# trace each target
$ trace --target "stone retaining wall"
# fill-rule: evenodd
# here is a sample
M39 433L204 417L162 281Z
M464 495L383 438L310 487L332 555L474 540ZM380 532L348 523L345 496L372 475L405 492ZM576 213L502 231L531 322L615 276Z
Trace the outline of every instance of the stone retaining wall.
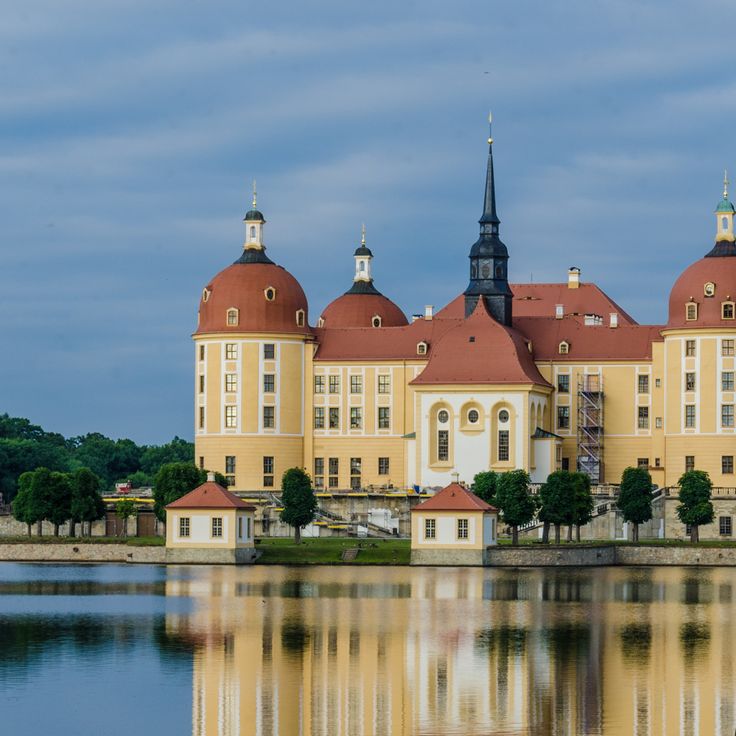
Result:
M523 546L519 547L497 546L489 548L487 552L487 564L491 566L518 567L571 566L585 567L590 566L608 566L617 564L616 559L616 547L612 545L580 546L546 546Z
M134 563L157 564L164 563L166 558L166 549L162 546L134 546L122 544L31 544L20 543L16 544L0 544L0 561L32 562L53 562L66 563L71 562Z
M481 566L485 564L484 559L485 559L484 550L481 549L475 550L412 549L410 565L437 566Z
M736 547L691 547L623 546L616 546L616 564L622 565L657 566L663 565L684 566L736 566Z

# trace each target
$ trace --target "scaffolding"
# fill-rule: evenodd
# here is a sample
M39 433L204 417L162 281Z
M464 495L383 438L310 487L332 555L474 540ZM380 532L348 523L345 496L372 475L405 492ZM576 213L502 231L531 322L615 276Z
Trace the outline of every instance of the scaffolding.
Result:
M583 374L578 376L577 405L577 431L578 447L577 468L588 475L592 485L601 484L603 476L603 442L604 436L603 421L603 401L604 397L602 379L599 374Z

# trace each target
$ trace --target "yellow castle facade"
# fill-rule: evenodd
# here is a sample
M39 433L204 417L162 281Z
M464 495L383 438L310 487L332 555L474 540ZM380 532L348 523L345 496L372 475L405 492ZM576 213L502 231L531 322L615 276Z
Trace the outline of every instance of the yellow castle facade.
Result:
M265 254L265 217L255 206L245 215L245 242L239 259L215 276L202 290L195 339L195 455L200 466L222 471L234 491L279 491L282 472L295 465L307 469L317 488L329 491L368 488L444 487L455 479L470 483L477 471L525 468L538 483L556 468L583 469L596 484L618 483L626 466L647 466L658 486L673 486L686 469L707 470L715 486L730 488L734 483L736 336L736 245L734 241L734 207L725 188L716 210L716 240L713 248L694 247L694 263L679 276L669 295L668 323L642 326L575 267L561 283L535 284L508 283L508 247L500 240L491 138L479 237L470 249L470 279L465 291L437 312L431 306L409 320L397 305L375 288L372 252L363 237L354 254L355 274L351 288L332 302L315 320L310 317L307 298L295 277Z

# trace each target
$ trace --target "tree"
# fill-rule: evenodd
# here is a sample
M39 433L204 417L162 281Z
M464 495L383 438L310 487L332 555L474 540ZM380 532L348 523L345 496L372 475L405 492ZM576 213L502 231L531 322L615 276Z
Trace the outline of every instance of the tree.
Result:
M472 486L472 491L483 500L487 503L494 504L497 486L498 476L494 471L483 471L475 474Z
M680 503L676 510L681 522L691 527L691 542L695 543L699 542L699 525L712 523L714 516L714 509L711 500L712 483L707 472L698 470L693 470L683 473L678 482L680 488L679 495Z
M12 503L12 512L15 519L27 525L27 533L30 538L32 525L42 518L35 515L33 509L31 495L31 486L33 479L33 472L29 471L21 475L18 480L18 491Z
M44 518L53 524L55 537L59 537L59 526L70 520L71 514L72 488L69 474L56 471L53 471L48 478L46 485L46 498L47 510Z
M127 538L128 534L128 518L136 514L136 504L130 499L122 499L116 502L115 511L117 517L123 520L123 537Z
M71 475L72 493L71 507L70 536L74 536L76 522L81 523L81 536L84 536L84 523L87 522L89 535L91 536L91 526L92 522L103 517L105 512L105 506L99 491L101 480L88 468L79 468Z
M135 489L152 485L150 476L142 470L132 473L127 479L131 484L131 488Z
M574 511L573 515L576 528L576 541L580 543L580 527L587 524L593 519L594 500L591 491L591 485L590 478L586 473L580 472L572 472L574 487Z
M166 516L165 507L193 490L206 480L206 472L199 469L192 463L169 463L162 466L156 474L154 481L153 497L154 501L154 511L159 521L165 521Z
M49 503L48 488L51 483L52 471L45 467L39 467L32 473L32 477L29 484L27 513L34 518L38 525L37 530L38 536L42 536L42 521L48 518L51 511Z
M633 540L636 544L639 540L639 524L651 520L652 516L652 487L651 476L645 468L633 467L628 467L623 471L617 506L622 513L624 520L633 524Z
M175 436L172 441L164 445L158 446L149 446L145 448L141 456L140 465L143 472L152 477L156 474L162 465L175 462L179 462L194 463L194 444L185 440Z
M280 515L281 520L295 528L295 543L299 544L301 540L301 529L313 520L318 506L309 475L302 468L289 468L282 476L282 499L283 509Z
M534 517L536 505L529 491L530 479L526 471L520 469L501 474L498 479L496 494L496 504L501 510L504 522L512 527L512 541L514 545L518 544L518 527L531 521Z
M560 470L549 474L547 479L540 489L539 494L541 505L538 517L546 524L555 524L555 543L560 544L560 529L562 524L572 524L574 520L575 498L575 481L571 472L564 470Z

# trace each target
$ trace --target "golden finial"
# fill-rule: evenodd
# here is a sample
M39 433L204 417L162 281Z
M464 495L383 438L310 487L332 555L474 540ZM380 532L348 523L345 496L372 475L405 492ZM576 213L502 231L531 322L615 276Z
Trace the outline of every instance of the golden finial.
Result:
M488 143L490 146L493 142L492 133L492 112L489 111L488 121L489 123L489 132Z
M253 183L253 190L252 205L253 209L256 209L257 205L257 192L256 181L254 178Z
M365 246L366 242L366 228L364 223L362 224L361 235L361 246Z
M729 181L727 177L727 170L724 169L724 180L723 182L724 186L723 193L723 197L724 199L728 199L728 189Z

